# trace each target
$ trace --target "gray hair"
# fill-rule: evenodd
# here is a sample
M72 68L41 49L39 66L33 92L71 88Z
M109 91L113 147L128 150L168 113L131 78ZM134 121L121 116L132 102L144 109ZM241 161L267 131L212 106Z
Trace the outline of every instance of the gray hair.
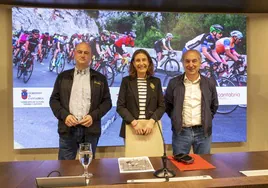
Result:
M192 52L196 53L198 55L200 62L202 58L202 57L201 53L197 50L193 49L189 49L191 50L188 50L184 53L183 54L181 58L181 61L184 62L185 58L185 56L188 54L186 53Z

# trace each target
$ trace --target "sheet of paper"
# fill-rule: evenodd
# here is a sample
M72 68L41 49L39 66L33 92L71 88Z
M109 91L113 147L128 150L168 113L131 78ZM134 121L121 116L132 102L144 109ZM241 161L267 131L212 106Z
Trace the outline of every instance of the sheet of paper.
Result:
M186 181L201 180L212 179L212 177L208 175L204 175L202 176L193 176L183 177L179 177L169 178L170 183L171 182L182 181ZM139 179L127 180L127 183L142 183L159 182L164 182L167 180L164 178L156 178L158 179L154 178L156 179Z
M118 161L120 173L135 173L146 172L150 172L155 171L148 157L144 156L143 157L139 157L123 158L118 158Z
M240 171L241 173L247 176L261 176L268 175L268 170L249 170L247 171Z

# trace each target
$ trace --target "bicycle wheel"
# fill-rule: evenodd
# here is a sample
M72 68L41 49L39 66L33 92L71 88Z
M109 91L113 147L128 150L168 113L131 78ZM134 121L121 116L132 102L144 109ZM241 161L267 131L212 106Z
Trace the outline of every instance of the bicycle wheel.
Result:
M22 75L24 69L23 65L18 65L17 70L17 78L19 79Z
M76 63L73 57L71 60L71 63L74 65L76 65Z
M220 78L215 82L217 82L217 86L220 87L235 87L236 86L234 82L228 78L222 77Z
M37 62L41 62L40 63L42 62L42 57L41 59L39 55L37 55Z
M111 66L106 64L107 65L100 66L100 69L99 67L98 72L102 73L106 78L108 83L109 88L111 85L112 87L112 85L114 81L114 72Z
M157 59L155 57L151 57L154 67L154 72L156 72L157 71L158 63Z
M46 48L48 47L44 48L43 54L43 58L47 59L48 57L48 48Z
M57 74L61 74L59 73L63 72L65 65L65 58L63 57L61 57L60 61L59 59L59 63L56 67L56 70Z
M14 66L18 66L16 65L22 60L23 56L24 50L20 49L20 50L15 58L14 56L13 58L13 62Z
M222 114L228 114L233 112L238 106L239 105L219 105L217 112L217 113Z
M199 72L200 70L200 74L206 77L211 77L210 67L209 63L205 60L203 62L202 60L201 66Z
M121 72L123 76L126 72L126 75L129 71L129 63L125 64L124 64L121 69L121 70L120 74Z
M219 105L217 112L217 113L222 114L228 114L234 111L238 106L239 105ZM221 77L223 78L218 79L217 82L217 86L222 87L234 87L235 85L232 81L227 78Z
M168 59L165 64L164 68L166 75L173 77L174 76L179 75L180 67L178 62L176 61L178 60L172 59Z
M19 61L18 57L13 57L13 65L16 66L17 66L17 65Z
M28 60L26 63L26 67L24 72L23 73L23 79L24 83L27 83L31 77L33 70L34 66L32 61Z
M38 60L41 64L42 63L45 56L45 53L46 49L44 48L43 47L41 52L42 56L42 59L38 54L37 58L37 62Z
M49 64L49 71L52 72L55 67L56 66L52 66L53 61L53 57L52 57Z

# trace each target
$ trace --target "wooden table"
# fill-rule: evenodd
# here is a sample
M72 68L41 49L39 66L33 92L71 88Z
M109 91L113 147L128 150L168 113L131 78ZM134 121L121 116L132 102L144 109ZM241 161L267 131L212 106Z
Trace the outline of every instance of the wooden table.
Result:
M246 177L238 171L245 170L255 170L268 169L268 154L267 150L262 152L227 153L223 154L201 155L202 159L203 158L216 167L217 169L189 171L179 171L172 163L168 161L168 167L176 172L177 177L209 175L214 179L212 180L199 180L194 181L154 183L146 184L126 184L126 181L130 179L149 179L154 178L153 173L120 174L116 158L106 158L93 160L89 167L89 172L92 172L94 175L91 180L90 187L107 187L107 185L114 187L162 187L182 187L219 187L245 185L254 185L267 184L265 187L268 187L268 180L268 176L250 177ZM26 188L35 187L35 177L46 177L51 171L56 170L60 171L63 176L74 176L83 174L83 169L78 160L60 161L57 160L53 161L29 161L7 162L0 162L0 187L10 188L15 187L19 187ZM155 169L159 169L163 166L160 158L150 158L151 162Z

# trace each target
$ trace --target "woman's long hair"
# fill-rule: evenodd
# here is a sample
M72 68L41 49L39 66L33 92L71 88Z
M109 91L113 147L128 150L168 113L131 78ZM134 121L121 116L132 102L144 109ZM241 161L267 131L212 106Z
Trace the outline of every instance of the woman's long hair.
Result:
M147 51L143 49L139 49L137 50L133 53L133 54L131 59L129 71L129 75L134 78L138 77L137 76L137 71L133 64L136 56L141 53L147 56L147 57L149 64L148 69L146 73L147 77L150 76L154 75L154 65L152 59Z

